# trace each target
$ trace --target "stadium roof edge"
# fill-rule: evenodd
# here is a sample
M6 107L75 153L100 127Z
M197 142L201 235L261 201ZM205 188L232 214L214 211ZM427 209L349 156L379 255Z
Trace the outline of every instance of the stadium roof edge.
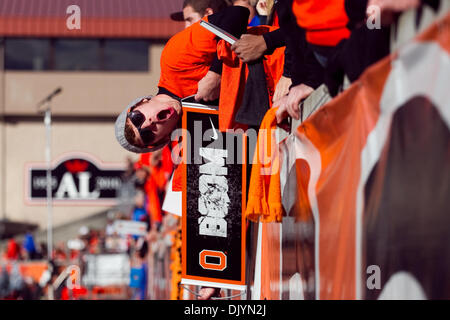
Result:
M183 24L170 20L170 13L179 11L182 5L182 0L98 0L94 1L88 0L16 0L14 1L0 1L0 36L11 37L96 37L151 38L163 39L168 38L183 28ZM72 5L77 5L80 9L80 29L69 30L66 23L71 14L67 12L67 8Z

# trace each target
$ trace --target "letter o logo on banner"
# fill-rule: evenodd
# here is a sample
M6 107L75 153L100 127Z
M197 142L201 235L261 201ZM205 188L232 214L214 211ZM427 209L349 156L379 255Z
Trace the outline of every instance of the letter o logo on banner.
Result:
M207 250L202 250L199 255L199 263L201 267L205 269L219 271L223 271L227 266L227 260L226 256L223 252L219 251ZM217 259L218 258L219 259L219 263L211 263L206 261L207 257L212 257Z

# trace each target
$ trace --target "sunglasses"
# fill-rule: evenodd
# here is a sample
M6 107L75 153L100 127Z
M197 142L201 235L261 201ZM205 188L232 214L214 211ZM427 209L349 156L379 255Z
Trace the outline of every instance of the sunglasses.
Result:
M153 132L149 127L142 129L141 128L142 124L144 123L146 119L144 115L139 111L135 110L132 111L128 113L128 117L133 125L136 127L142 140L145 145L151 145L155 138L155 134Z

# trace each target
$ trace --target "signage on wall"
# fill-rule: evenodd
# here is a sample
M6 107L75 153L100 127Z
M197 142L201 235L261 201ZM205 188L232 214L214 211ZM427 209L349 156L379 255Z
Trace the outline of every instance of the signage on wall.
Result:
M86 204L115 205L122 183L122 177L125 167L123 163L107 164L102 162L91 155L84 153L72 153L64 155L52 163L52 176L51 180L52 188L52 197L55 204L59 203L66 204ZM47 189L46 163L30 163L26 165L26 202L30 204L46 204Z

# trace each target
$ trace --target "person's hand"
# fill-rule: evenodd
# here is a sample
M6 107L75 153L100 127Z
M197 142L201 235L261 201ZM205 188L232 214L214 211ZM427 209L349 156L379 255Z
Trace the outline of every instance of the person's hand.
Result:
M243 34L240 39L235 42L231 47L231 48L242 61L246 63L256 60L262 57L264 53L267 49L267 46L263 36L259 35Z
M151 229L150 230L146 235L146 240L150 243L154 242L158 240L158 234L159 236L157 229L152 225Z
M372 5L377 6L380 8L381 12L386 11L400 12L414 8L418 7L420 4L420 0L369 0L367 5L368 7Z
M212 297L219 297L220 295L220 289L218 288L206 287L200 288L198 300L211 300Z
M391 24L394 20L394 15L403 11L418 7L420 4L420 0L369 0L367 6L367 13L368 18L375 20L380 19L382 25L387 25ZM373 6L378 7L380 11L376 10L371 10ZM379 17L375 16L379 13L380 15Z
M260 16L266 16L268 15L267 0L260 0L257 2L256 9L256 10Z
M291 86L292 82L291 78L286 77L282 76L278 82L276 86L273 98L273 102L280 100L283 96L286 96L289 92L289 87Z
M286 104L288 99L288 95L285 95L279 99L274 101L272 107L273 108L286 108ZM290 132L290 126L289 122L287 118L285 118L280 122L278 121L278 117L277 119L277 126L283 129L288 132Z
M212 71L208 71L208 72L198 83L198 89L194 99L197 101L203 100L206 101L213 101L219 98L220 92L221 75L218 74Z
M288 116L290 116L298 121L300 118L300 114L299 105L301 101L309 96L314 90L314 89L304 84L300 84L291 88L288 95L285 103L280 104L279 108L276 113L277 122L278 124L282 123L284 119Z

